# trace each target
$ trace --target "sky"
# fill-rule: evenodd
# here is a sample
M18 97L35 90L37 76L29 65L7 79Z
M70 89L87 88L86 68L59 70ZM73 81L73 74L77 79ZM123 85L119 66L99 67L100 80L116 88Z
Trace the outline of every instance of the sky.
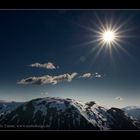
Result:
M71 98L86 102L92 100L100 104L117 107L122 107L132 105L140 106L140 58L140 11L132 10L1 10L0 13L0 100L17 101L27 101L33 99L47 96L54 97ZM105 25L110 25L116 28L119 27L119 40L115 40L120 45L114 44L111 49L107 48L108 43L102 47L101 41L97 41L99 32ZM103 48L99 54L98 51L101 47Z

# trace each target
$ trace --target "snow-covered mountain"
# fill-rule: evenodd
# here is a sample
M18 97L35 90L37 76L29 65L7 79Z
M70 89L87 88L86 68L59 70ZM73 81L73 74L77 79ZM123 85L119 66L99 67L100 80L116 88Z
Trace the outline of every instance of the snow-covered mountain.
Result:
M14 126L14 128L21 129L37 129L58 130L77 130L81 129L88 130L107 130L114 129L118 130L123 129L129 129L133 130L138 129L139 122L129 117L123 110L116 108L106 108L97 104L93 101L85 103L82 103L78 101L71 99L67 98L65 99L54 97L47 97L45 98L40 98L29 101L18 105L10 111L4 111L5 113L4 114L2 110L0 113L0 125L3 126ZM0 129L5 129L5 127L4 127Z
M22 104L23 103L18 102L14 102L13 100L13 102L9 102L2 100L0 100L0 112L1 116L2 114L10 112L18 107L18 106Z
M136 106L128 106L122 109L123 110L127 113L127 114L140 121L140 107Z

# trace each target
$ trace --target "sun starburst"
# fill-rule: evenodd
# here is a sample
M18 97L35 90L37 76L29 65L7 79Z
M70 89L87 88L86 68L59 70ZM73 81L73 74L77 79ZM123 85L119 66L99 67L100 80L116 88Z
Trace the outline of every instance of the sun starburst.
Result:
M94 57L97 58L102 51L107 52L105 53L109 52L109 53L112 58L112 53L114 49L118 54L120 49L122 51L126 54L130 56L130 55L127 51L123 46L126 40L125 39L129 37L127 32L132 30L132 28L127 28L126 24L128 21L129 20L125 20L122 22L120 21L118 22L112 19L112 16L111 18L107 18L107 20L101 20L97 15L97 22L91 22L93 23L93 27L86 26L83 27L88 30L92 33L90 37L91 38L89 42L83 43L83 45L88 45L93 47L89 53L94 52L92 51L97 51Z

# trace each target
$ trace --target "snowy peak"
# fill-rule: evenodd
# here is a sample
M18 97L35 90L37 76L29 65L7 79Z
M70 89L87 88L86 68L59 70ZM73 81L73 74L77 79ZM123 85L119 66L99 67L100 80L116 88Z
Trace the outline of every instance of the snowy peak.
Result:
M22 105L22 103L11 101L13 102L9 102L1 100L0 103L0 115L5 112L11 111L18 107L21 103Z
M136 106L126 106L128 107L124 107L123 110L129 110L136 109L140 109L140 107Z
M136 106L128 106L122 109L123 110L130 116L132 116L130 117L140 121L140 107Z
M55 97L47 97L45 98L40 98L32 100L31 101L19 104L13 103L15 104L11 104L11 110L10 107L10 103L9 105L9 109L5 110L2 110L0 114L0 124L3 125L5 124L10 125L15 125L15 129L18 124L25 126L22 129L26 128L26 125L30 126L29 128L35 129L68 130L82 129L87 130L100 130L121 129L138 129L138 128L130 117L126 115L126 113L122 110L117 108L113 108L109 109L99 105L92 101L85 103L80 102L73 99L66 98L66 99L59 98ZM41 128L39 127L42 126Z

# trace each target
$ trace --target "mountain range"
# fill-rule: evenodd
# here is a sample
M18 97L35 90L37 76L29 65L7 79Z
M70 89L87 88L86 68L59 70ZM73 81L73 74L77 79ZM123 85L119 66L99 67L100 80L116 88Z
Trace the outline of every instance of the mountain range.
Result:
M130 116L135 119L140 120L140 107L136 106L128 106L124 108L121 109L123 110Z
M26 130L30 129L57 130L139 130L140 128L140 108L129 107L123 108L122 109L113 107L114 108L109 108L96 104L96 102L92 101L85 103L80 102L73 99L68 98L62 99L64 98L52 97L46 97L44 98L40 98L34 99L30 101L19 103L21 102L10 102L0 101L0 129L22 129L20 130L26 129Z

